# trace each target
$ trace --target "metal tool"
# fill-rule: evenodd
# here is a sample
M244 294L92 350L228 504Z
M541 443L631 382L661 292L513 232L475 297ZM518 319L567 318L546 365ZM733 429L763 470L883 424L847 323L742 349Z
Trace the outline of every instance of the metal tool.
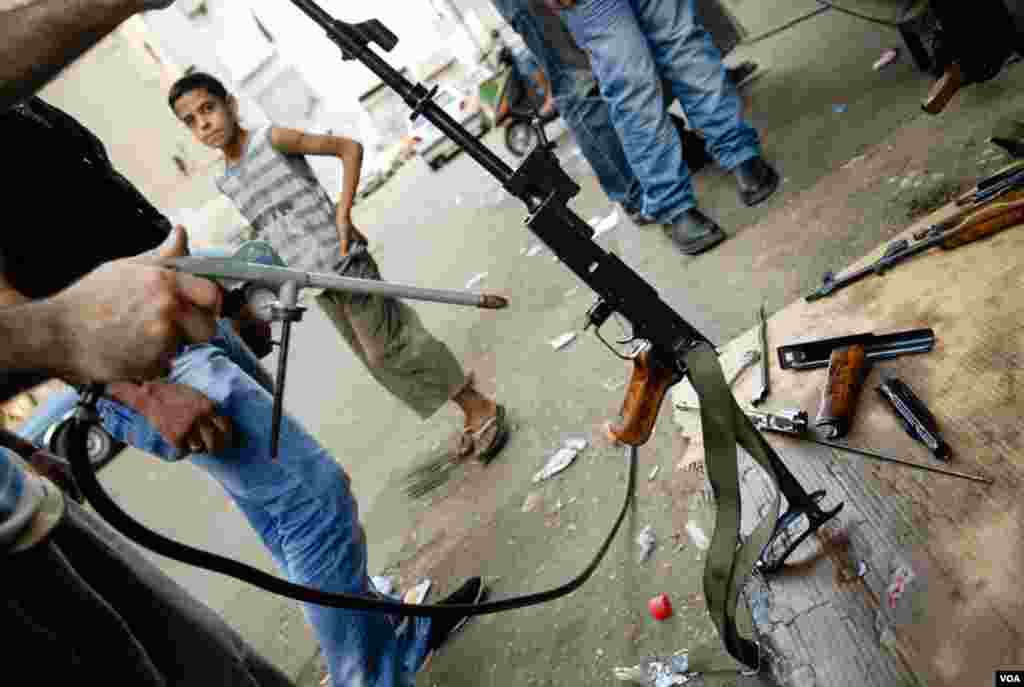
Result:
M932 329L926 328L883 335L867 333L785 345L778 348L778 358L782 369L802 370L828 367L833 350L856 345L864 346L865 357L870 361L890 359L904 354L929 352L935 347L935 334Z
M897 464L912 468L964 479L985 484L992 484L993 480L978 476L887 456L873 451L850 446L844 443L823 440L809 433L808 428L808 417L807 412L799 409L790 409L772 413L766 413L754 411L745 412L757 429L787 435L808 442L822 445L868 457L879 461Z
M762 403L767 398L770 389L769 382L769 364L767 334L767 324L765 310L763 302L758 312L759 320L759 332L761 353L760 357L761 361L761 386L757 394L751 400L751 404L756 407Z
M901 421L908 435L925 445L935 457L948 462L951 454L950 446L939 436L938 423L934 416L905 382L889 374L877 388L880 395L887 400Z
M742 374L761 359L761 353L756 350L748 350L742 356L739 365L727 380L727 384L731 387ZM677 409L687 411L699 411L701 407L684 402L678 402L674 405Z

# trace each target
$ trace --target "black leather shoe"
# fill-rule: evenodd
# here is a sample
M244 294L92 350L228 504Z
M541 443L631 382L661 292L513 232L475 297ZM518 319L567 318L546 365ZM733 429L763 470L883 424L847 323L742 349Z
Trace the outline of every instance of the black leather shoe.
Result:
M673 224L663 225L664 231L682 252L688 255L697 255L724 241L726 236L723 230L713 221L696 208L691 208Z
M741 200L746 206L753 206L765 200L777 189L780 179L778 174L763 158L755 157L744 162L734 169L733 173L736 179Z

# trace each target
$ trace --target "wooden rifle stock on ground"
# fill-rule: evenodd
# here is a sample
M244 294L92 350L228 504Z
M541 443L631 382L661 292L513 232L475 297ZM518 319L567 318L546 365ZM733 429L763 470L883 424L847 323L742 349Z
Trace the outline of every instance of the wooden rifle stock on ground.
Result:
M827 428L827 438L839 438L845 436L849 431L858 399L871 365L863 345L852 345L833 350L829 360L827 383L824 388L815 426Z
M884 256L868 266L837 278L830 274L826 274L822 286L804 298L809 302L825 297L872 274L881 274L899 262L937 246L949 250L991 235L1024 222L1024 197L1019 197L1020 191L1012 195L1018 199L989 204L968 215L954 227L946 231L941 231L913 243L904 240L895 242L888 247Z

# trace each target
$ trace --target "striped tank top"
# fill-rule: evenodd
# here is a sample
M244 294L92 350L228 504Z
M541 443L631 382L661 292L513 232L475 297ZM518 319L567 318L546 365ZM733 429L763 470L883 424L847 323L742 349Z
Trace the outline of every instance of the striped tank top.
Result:
M215 181L218 189L229 198L251 225L252 235L242 239L259 239L267 241L289 267L308 271L334 272L342 261L335 213L336 207L320 184L305 156L284 154L273 148L270 141L271 125L251 132L241 162L227 168L224 174Z

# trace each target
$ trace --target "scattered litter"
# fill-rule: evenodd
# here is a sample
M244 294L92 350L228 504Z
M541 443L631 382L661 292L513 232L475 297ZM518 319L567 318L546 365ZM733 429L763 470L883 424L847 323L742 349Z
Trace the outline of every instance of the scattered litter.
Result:
M565 297L569 298L573 296L579 291L579 287L578 286L570 289L566 292Z
M640 547L640 555L639 562L642 563L648 559L656 544L656 541L652 527L648 524L641 531L636 540L637 543Z
M658 473L660 470L660 466L655 466L651 471L648 476L648 481L653 481L656 477Z
M421 604L426 598L431 588L432 584L431 579L425 579L406 592L403 598L404 603L411 604Z
M575 340L577 336L576 332L568 332L554 339L550 343L555 350L560 350Z
M577 497L571 497L568 501L569 506L577 501Z
M618 680L624 682L630 682L647 687L669 687L686 684L697 675L688 673L688 655L682 652L667 658L646 658L638 665L631 667L615 667L613 673Z
M603 234L613 229L618 225L619 219L619 215L617 210L613 208L609 214L603 218L599 217L592 218L588 223L595 231L593 239L596 239Z
M599 649L596 650L596 656L599 657L599 658L604 656L604 650L599 648Z
M544 248L543 244L535 244L528 249L525 254L529 257L533 257L537 255L542 252Z
M586 448L588 443L586 439L581 437L574 437L565 440L564 445L566 447L577 451L581 451Z
M531 492L526 498L521 509L523 513L535 511L542 501L542 495L538 492Z
M537 483L553 476L564 470L572 463L579 452L586 448L587 444L587 440L580 438L571 438L564 441L562 447L552 455L543 468L533 476L533 482Z
M900 53L897 48L890 48L883 51L877 60L872 65L873 70L880 71L894 62L899 58Z
M371 581L375 589L382 594L387 595L391 595L394 589L394 581L392 576L372 576Z
M905 565L900 565L893 573L887 591L888 604L890 609L896 609L899 600L905 592L907 587L916 577L912 569Z
M567 528L570 532L575 532L577 529L577 525L574 523L570 523Z
M749 594L748 599L751 615L755 623L762 625L769 625L769 615L770 601L766 585L762 583L757 585Z
M651 598L648 602L648 608L653 618L660 621L666 619L671 616L673 611L672 606L667 594L663 593Z
M477 274L468 280L465 286L466 289L470 289L474 287L481 281L488 276L487 272Z
M557 451L549 460L542 470L536 473L533 478L533 483L538 483L551 477L562 471L572 463L578 453L570 449L562 448Z
M832 111L837 114L841 114L846 112L848 108L848 105L843 103L832 104Z
M686 529L691 539L696 546L703 551L708 549L710 545L710 542L702 529L695 523L691 521L686 524Z
M858 562L857 573L857 578L859 579L864 577L867 573L868 567L865 561L862 560Z
M564 507L564 506L563 502L559 499L556 503L554 507L552 512L556 513L561 511Z

